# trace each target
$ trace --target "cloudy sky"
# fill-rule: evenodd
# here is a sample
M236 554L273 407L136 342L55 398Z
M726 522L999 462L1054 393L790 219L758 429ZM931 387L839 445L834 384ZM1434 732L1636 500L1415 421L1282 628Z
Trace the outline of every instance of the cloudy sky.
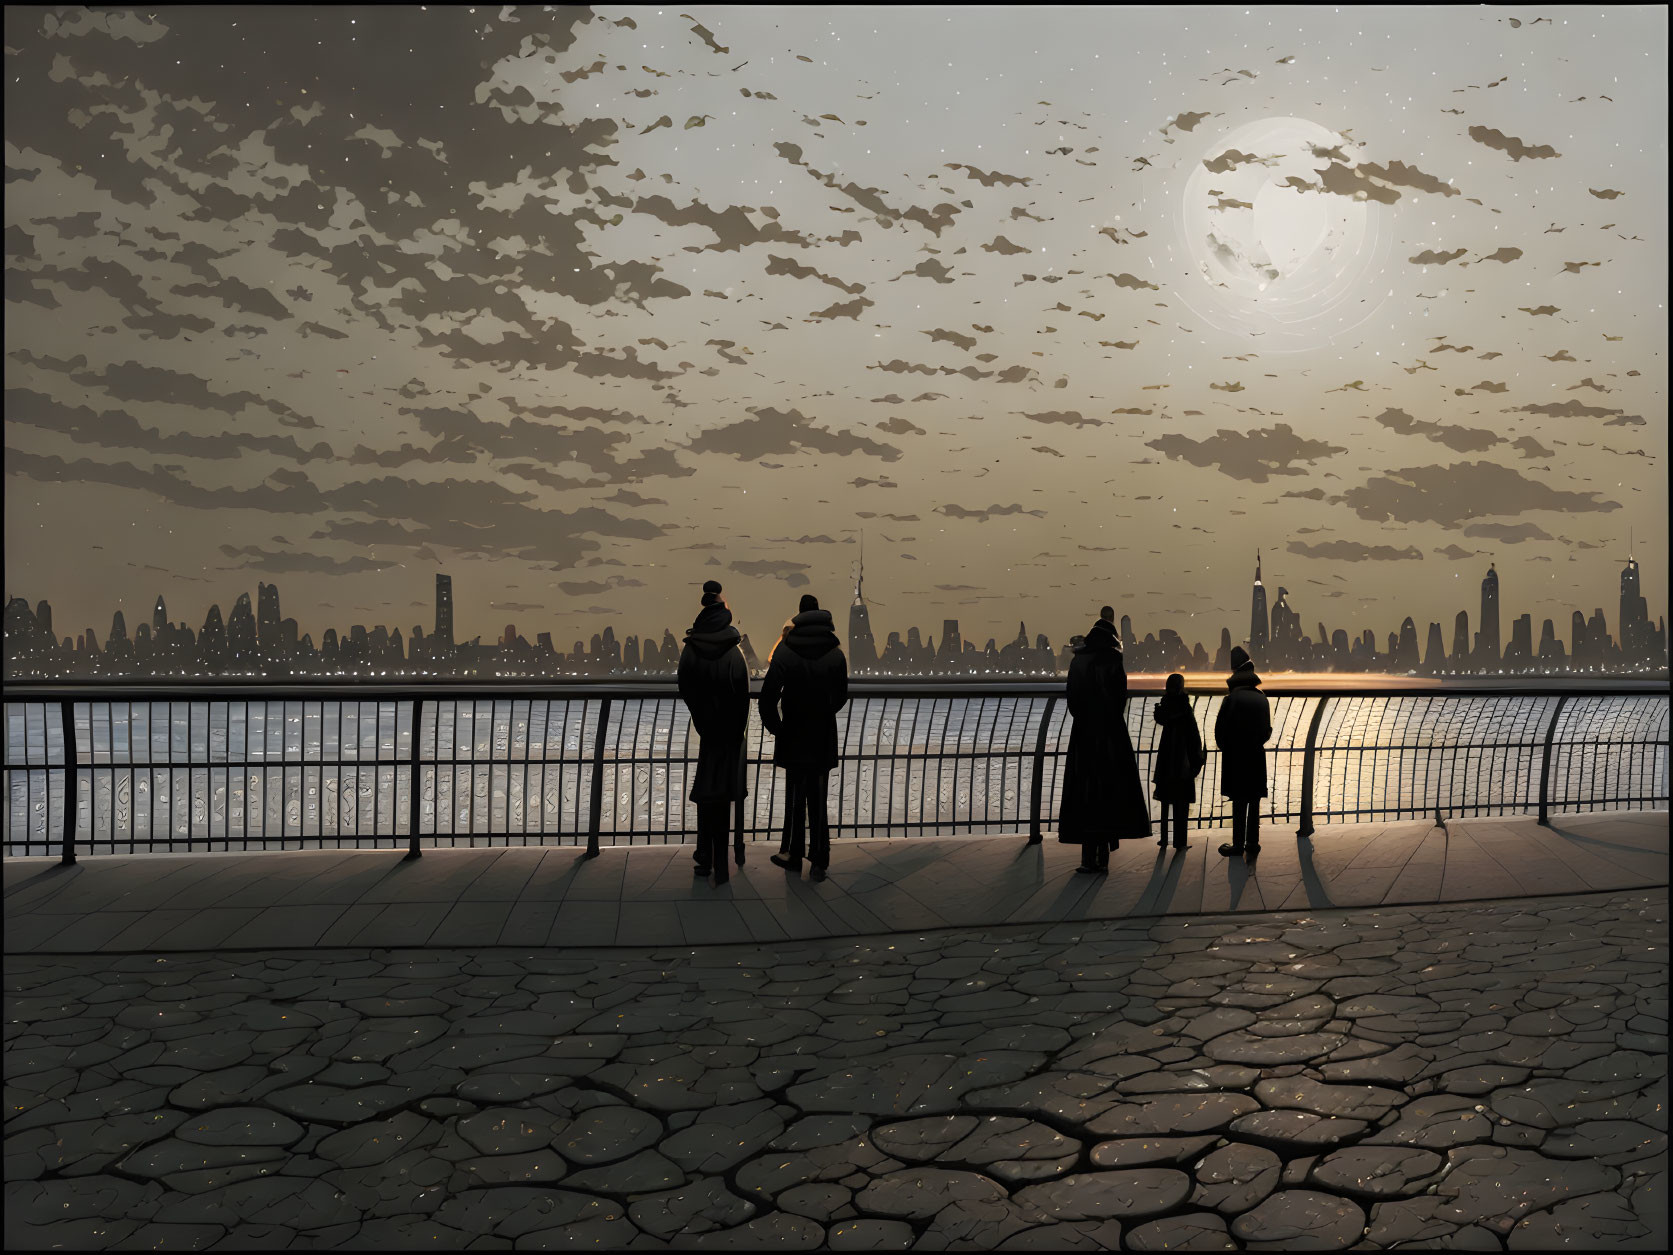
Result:
M770 635L802 590L845 605L863 529L867 593L881 631L959 617L967 638L1081 631L1100 603L1213 645L1223 623L1242 636L1255 548L1306 624L1387 633L1405 615L1448 623L1496 561L1509 615L1604 607L1614 630L1618 564L1633 528L1653 617L1664 612L1667 550L1667 16L1664 7L561 8L341 7L6 8L6 594L53 600L61 632L146 619L159 591L178 621L275 579L304 632L360 621L429 628L434 573L454 575L459 635L653 633L688 622L701 579L723 580L744 629Z

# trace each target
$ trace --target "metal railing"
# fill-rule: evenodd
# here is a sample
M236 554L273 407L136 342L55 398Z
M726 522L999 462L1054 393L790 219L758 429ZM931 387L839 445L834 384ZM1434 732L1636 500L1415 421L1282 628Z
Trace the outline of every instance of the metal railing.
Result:
M554 689L507 697L502 689L414 688L12 689L7 697L5 854L114 853L334 847L385 848L491 844L620 844L685 841L695 837L695 809L684 800L698 742L672 684ZM1403 817L1538 813L1668 805L1668 700L1664 687L1599 684L1578 688L1412 692L1406 689L1289 689L1268 685L1273 723L1264 818L1312 833L1315 823ZM841 763L831 776L832 831L848 836L1024 832L1036 840L1054 827L1070 727L1060 683L914 686L856 682L838 721ZM749 796L734 816L740 837L777 837L783 825L783 786L752 702L747 737ZM1198 785L1195 825L1229 823L1212 738L1220 690L1190 694L1209 755ZM1125 712L1146 788L1159 734L1149 714L1155 692L1133 692Z

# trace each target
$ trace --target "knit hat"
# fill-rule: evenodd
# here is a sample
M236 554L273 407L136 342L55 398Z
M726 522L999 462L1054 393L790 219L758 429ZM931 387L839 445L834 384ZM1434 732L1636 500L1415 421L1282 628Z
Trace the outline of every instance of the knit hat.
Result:
M703 584L703 594L701 600L702 606L709 606L715 604L723 590L720 582L709 580Z
M1252 666L1252 660L1246 650L1240 646L1234 646L1230 652L1229 659L1233 671L1241 670L1248 666Z
M810 594L803 594L800 598L798 613L805 613L811 611L819 610L819 604L816 597Z

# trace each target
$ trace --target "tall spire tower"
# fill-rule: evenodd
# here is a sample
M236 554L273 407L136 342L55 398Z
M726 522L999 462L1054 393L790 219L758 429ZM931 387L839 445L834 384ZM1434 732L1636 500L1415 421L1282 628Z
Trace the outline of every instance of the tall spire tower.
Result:
M866 674L876 669L877 654L869 620L869 614L862 597L863 575L863 534L862 530L860 558L856 578L854 598L850 608L848 631L848 647L850 668L857 674Z
M1481 588L1479 630L1477 634L1477 666L1484 668L1498 668L1502 661L1499 625L1499 578L1496 572L1496 565L1490 561L1489 571L1482 579Z
M1262 582L1260 552L1257 548L1257 565L1251 597L1251 623L1248 640L1251 654L1258 659L1263 657L1269 641L1269 622L1265 590Z

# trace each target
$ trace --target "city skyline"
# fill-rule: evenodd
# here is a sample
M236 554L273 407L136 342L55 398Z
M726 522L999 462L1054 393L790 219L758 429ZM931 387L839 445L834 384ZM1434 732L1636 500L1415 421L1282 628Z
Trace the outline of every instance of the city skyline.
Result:
M492 640L508 619L586 638L602 623L679 624L684 586L715 575L746 614L847 587L862 527L878 620L999 624L1014 604L1060 633L1090 605L1120 604L1139 621L1243 630L1253 550L1307 615L1382 634L1402 617L1447 624L1492 559L1537 624L1615 601L1596 576L1635 528L1649 604L1666 605L1666 11L1658 6L1554 12L1550 20L1479 7L1052 8L734 8L367 6L7 9L7 580L81 626L148 605L160 585L207 604L261 579L330 617L403 624L436 570L470 578L457 629Z
M255 602L243 591L223 621L218 602L210 605L200 631L170 619L162 594L130 640L123 611L116 610L102 648L94 628L60 638L51 602L8 596L5 614L7 676L20 679L213 675L289 678L340 675L555 677L672 674L681 645L673 630L616 638L613 624L565 649L551 631L536 631L534 644L509 621L497 640L458 639L452 575L435 575L432 630L415 623L409 636L385 623L325 627L318 647L294 618L283 618L278 586L259 581ZM1651 620L1641 590L1641 567L1630 555L1619 572L1614 634L1602 606L1571 610L1566 643L1555 620L1544 618L1536 644L1530 611L1511 619L1508 640L1502 632L1498 571L1493 563L1482 578L1474 632L1468 607L1454 616L1450 650L1440 621L1430 621L1420 649L1417 622L1409 615L1383 639L1373 628L1331 630L1318 618L1316 636L1308 634L1283 585L1269 607L1259 553L1250 590L1250 630L1240 641L1222 626L1214 652L1169 624L1141 634L1130 613L1119 612L1119 636L1133 672L1227 670L1230 647L1243 644L1261 669L1272 673L1330 671L1441 675L1504 673L1557 674L1580 670L1665 675L1668 657L1665 618ZM1055 674L1065 669L1082 634L1071 630L1055 650L1049 633L1028 634L1025 620L1004 646L993 636L982 649L964 638L958 618L943 619L940 643L916 625L887 631L880 642L863 599L864 563L856 571L844 642L852 674L884 677L932 674ZM778 634L766 633L758 653L741 618L735 617L750 672L763 672Z

